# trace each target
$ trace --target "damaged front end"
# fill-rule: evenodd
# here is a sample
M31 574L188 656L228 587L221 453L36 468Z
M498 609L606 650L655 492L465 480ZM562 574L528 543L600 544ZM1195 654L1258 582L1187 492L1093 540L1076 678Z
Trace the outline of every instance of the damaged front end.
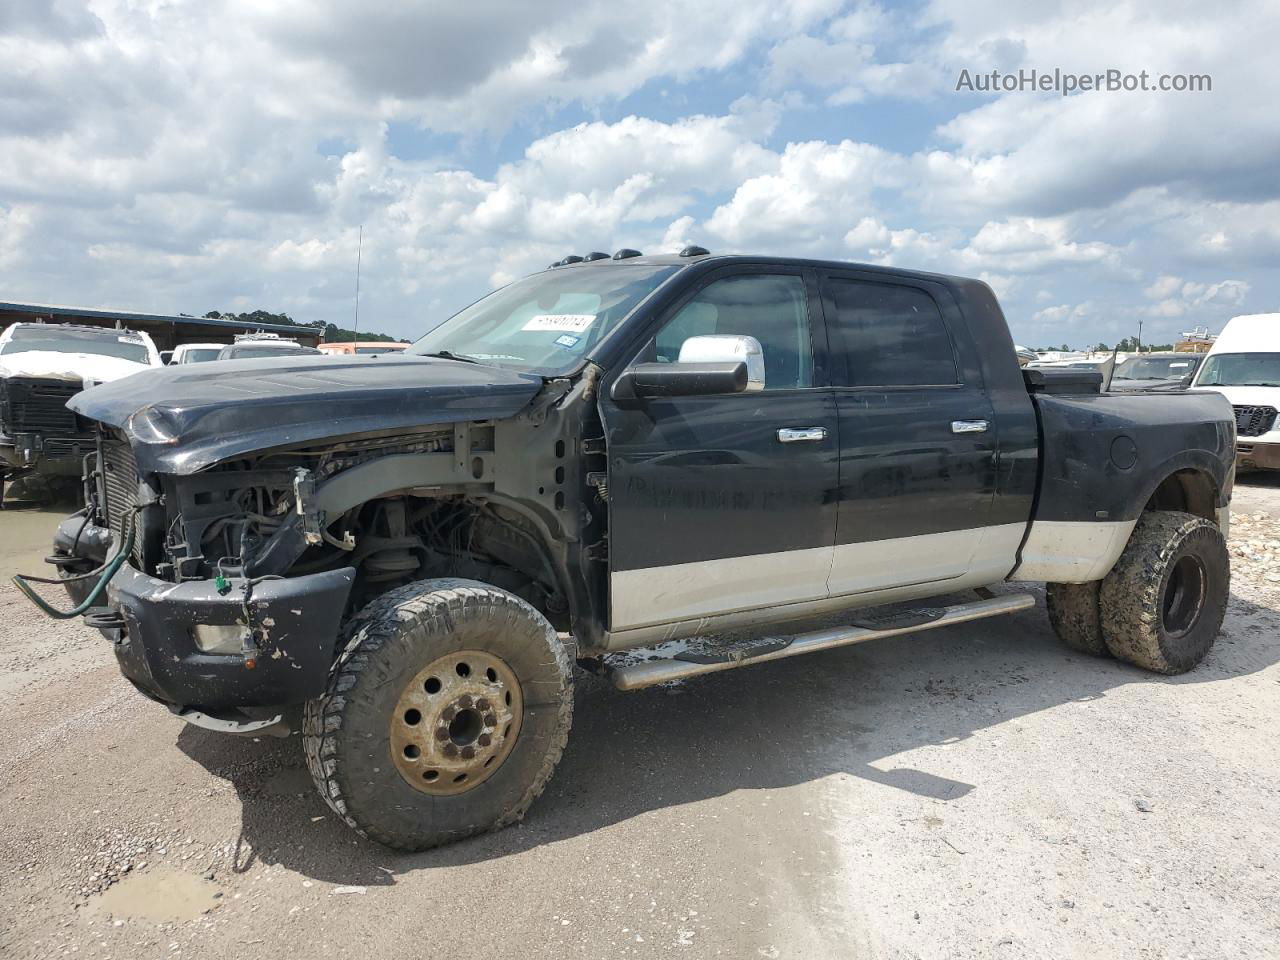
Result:
M494 448L500 432L525 436L528 427L482 421L428 426L415 433L361 438L245 456L187 475L141 472L124 432L103 426L85 478L86 509L59 525L52 560L75 604L84 604L104 567L123 549L129 554L84 617L111 640L122 672L140 691L200 725L234 733L286 729L279 718L323 692L346 618L379 594L411 581L436 577L480 579L521 596L567 628L568 602L558 559L550 555L544 529L497 493L500 467ZM505 469L525 470L529 457L507 457Z
M103 429L85 478L86 509L61 523L55 536L53 561L74 604L83 605L98 581L92 574L107 565L116 553L127 548L127 557L110 578L105 591L85 613L85 620L110 639L122 672L141 692L198 722L217 729L253 732L278 720L282 709L321 693L333 658L336 635L356 579L356 570L340 560L293 571L289 577L250 574L246 562L295 510L297 482L310 473L305 467L241 462L188 477L140 475L128 442L115 431Z

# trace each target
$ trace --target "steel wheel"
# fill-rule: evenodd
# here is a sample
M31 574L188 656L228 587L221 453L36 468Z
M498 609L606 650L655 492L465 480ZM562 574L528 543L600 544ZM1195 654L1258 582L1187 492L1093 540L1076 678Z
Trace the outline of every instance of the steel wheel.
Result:
M393 762L403 779L416 789L431 795L444 796L465 793L482 783L497 771L517 741L523 709L522 689L514 673L503 660L486 651L466 650L444 655L428 664L405 686L390 717L389 738Z

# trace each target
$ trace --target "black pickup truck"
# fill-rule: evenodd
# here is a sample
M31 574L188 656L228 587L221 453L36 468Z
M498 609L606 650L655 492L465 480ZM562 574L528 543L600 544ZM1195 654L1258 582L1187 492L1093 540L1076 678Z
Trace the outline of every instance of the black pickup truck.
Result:
M243 734L299 730L315 784L331 808L362 834L397 848L420 849L518 820L543 788L565 744L572 716L572 662L610 674L623 690L1029 608L1033 594L985 589L1003 581L1046 581L1050 620L1070 647L1174 674L1202 660L1220 628L1230 581L1224 538L1233 479L1234 421L1230 405L1218 394L1105 395L1094 371L1022 371L993 292L977 280L834 262L729 256L689 247L678 255L644 256L630 250L570 258L493 293L436 327L401 356L253 360L172 367L82 393L70 405L100 431L85 483L88 508L60 524L52 558L79 614L109 637L123 672L140 691L197 725ZM839 627L786 631L780 625L845 612ZM658 649L642 659L609 656L639 646Z

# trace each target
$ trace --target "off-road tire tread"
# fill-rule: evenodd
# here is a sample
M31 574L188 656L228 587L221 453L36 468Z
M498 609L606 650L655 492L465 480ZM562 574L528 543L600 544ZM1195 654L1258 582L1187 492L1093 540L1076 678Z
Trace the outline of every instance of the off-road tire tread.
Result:
M553 627L526 601L498 588L476 581L452 577L413 582L385 593L358 612L347 624L345 646L331 669L327 694L304 704L302 737L306 764L317 789L328 807L361 836L398 850L419 851L494 830L522 820L531 804L543 791L563 753L571 727L573 703L572 664ZM455 609L486 604L544 620L547 633L547 644L563 683L554 735L546 750L543 763L519 799L492 822L437 837L431 843L385 831L363 820L348 806L341 783L341 762L334 740L326 735L341 728L346 693L352 689L363 672L370 668L372 656L388 644L404 640L396 624L412 621L430 613L448 618Z
M1111 656L1101 630L1100 592L1100 581L1079 584L1075 583L1046 583L1046 608L1049 620L1058 638L1068 647L1082 653L1101 657Z
M1100 598L1103 636L1108 650L1118 659L1160 674L1173 675L1189 671L1206 655L1220 629L1226 606L1229 583L1229 559L1223 535L1215 523L1193 514L1176 511L1148 511L1140 517L1121 556L1102 583ZM1173 656L1161 643L1161 607L1164 576L1171 559L1188 539L1202 540L1200 548L1206 554L1209 595L1199 624L1206 627L1208 641L1189 658ZM1215 584L1212 567L1216 561L1222 566L1222 582ZM1215 587L1221 596L1214 598Z

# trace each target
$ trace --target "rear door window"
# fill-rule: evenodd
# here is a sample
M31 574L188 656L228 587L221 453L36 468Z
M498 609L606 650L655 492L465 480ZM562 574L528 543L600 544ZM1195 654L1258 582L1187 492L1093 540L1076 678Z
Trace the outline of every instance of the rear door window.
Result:
M833 309L834 316L828 316L828 333L833 351L843 356L846 370L846 386L858 387L954 385L959 382L954 348L938 305L928 293L918 287L834 278L829 278L824 285L829 312Z

